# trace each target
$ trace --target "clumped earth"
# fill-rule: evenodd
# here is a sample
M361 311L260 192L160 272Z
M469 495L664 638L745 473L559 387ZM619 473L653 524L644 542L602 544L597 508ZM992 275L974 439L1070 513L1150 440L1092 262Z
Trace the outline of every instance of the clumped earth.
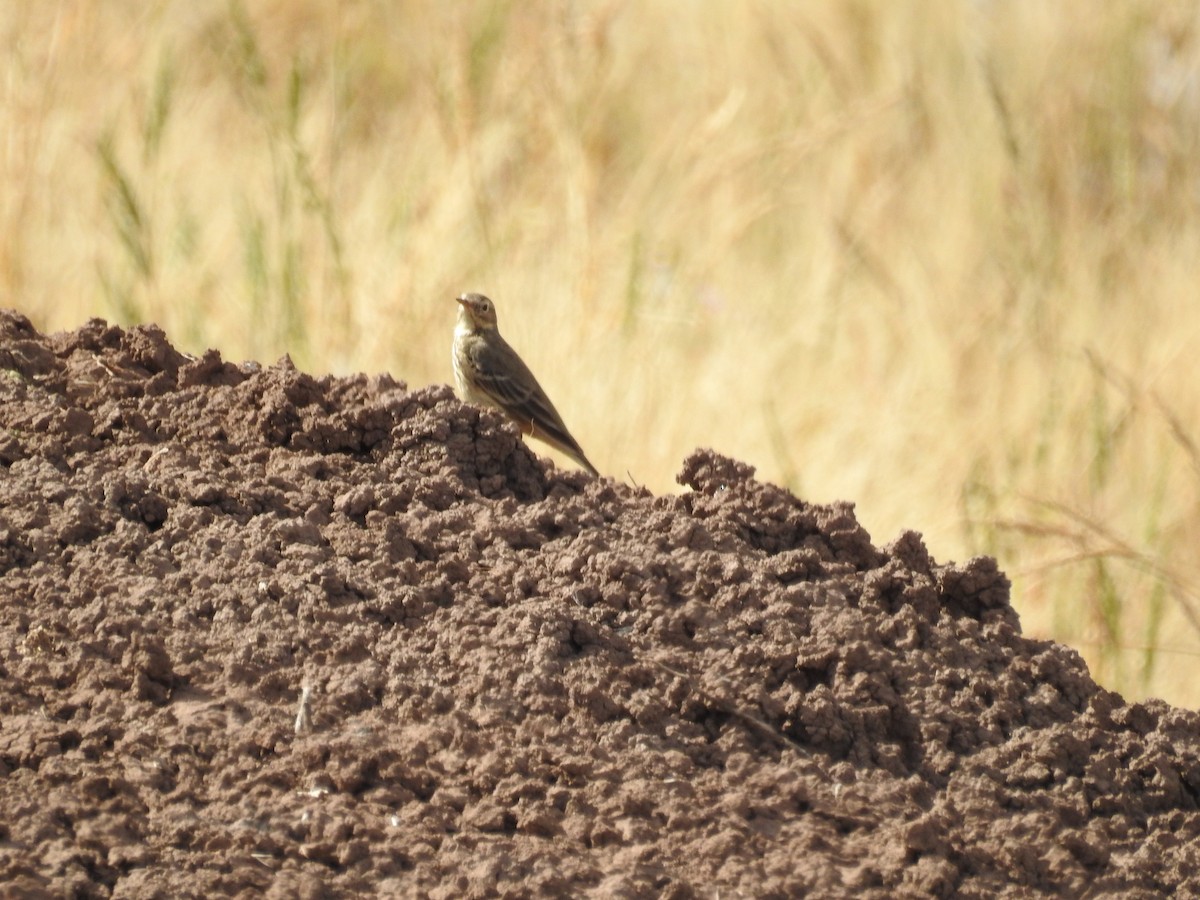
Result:
M389 377L311 378L285 360L270 368L181 355L155 326L123 330L94 319L76 332L42 336L19 313L0 313L0 882L10 897L358 896L853 897L1200 894L1200 716L1159 702L1132 705L1096 685L1074 651L1022 637L1005 578L990 558L938 565L913 532L877 549L845 503L818 507L754 479L751 467L704 450L687 458L678 479L691 490L674 497L552 468L495 414L461 405L444 385L412 391Z

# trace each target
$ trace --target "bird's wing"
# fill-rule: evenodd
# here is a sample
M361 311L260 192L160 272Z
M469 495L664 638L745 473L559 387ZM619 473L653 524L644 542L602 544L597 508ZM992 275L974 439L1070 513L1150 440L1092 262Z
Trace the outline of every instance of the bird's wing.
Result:
M550 444L571 456L592 472L596 471L568 430L560 415L530 370L513 349L497 334L488 341L476 341L467 349L476 373L476 387L488 396L516 422L521 430Z

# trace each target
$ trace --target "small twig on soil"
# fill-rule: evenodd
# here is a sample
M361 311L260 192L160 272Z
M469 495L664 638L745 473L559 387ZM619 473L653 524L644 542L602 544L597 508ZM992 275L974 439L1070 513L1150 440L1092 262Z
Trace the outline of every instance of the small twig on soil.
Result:
M799 751L807 757L811 757L811 752L801 744L761 718L737 708L733 701L718 697L698 686L694 680L685 673L655 659L649 659L651 663L666 672L683 680L692 690L719 710L777 741L785 744ZM733 685L721 676L715 676L722 684L733 690Z
M311 687L306 680L302 685L299 702L299 706L294 725L294 732L298 735L311 729L310 705L311 695Z

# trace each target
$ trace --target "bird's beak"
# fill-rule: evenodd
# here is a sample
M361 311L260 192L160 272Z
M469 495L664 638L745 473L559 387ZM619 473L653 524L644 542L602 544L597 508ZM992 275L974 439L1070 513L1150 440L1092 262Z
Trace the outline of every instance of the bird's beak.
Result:
M466 297L467 296L463 295L456 298L456 302L462 306L466 308Z

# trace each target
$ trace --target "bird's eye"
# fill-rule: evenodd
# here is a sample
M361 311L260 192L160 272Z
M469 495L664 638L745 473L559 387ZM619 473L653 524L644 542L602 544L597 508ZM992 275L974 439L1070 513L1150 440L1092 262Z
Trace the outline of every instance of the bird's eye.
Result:
M490 308L490 304L486 301L481 304L481 310L484 312L488 312Z

